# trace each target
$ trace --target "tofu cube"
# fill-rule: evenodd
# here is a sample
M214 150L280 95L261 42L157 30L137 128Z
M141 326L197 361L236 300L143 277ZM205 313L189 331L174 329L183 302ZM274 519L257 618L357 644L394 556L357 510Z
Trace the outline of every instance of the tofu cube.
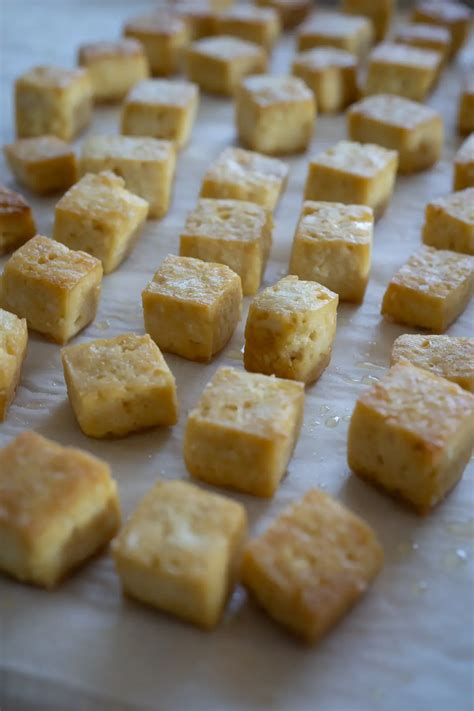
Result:
M352 141L370 142L398 151L398 172L406 174L428 169L434 165L440 158L444 137L444 125L442 115L432 108L405 98L388 94L381 94L363 99L349 108L347 115L348 134Z
M440 70L444 67L449 57L451 41L451 36L449 31L444 27L429 24L419 23L413 23L404 25L396 31L394 38L394 42L399 44L417 47L423 49L433 50L439 52L442 58L440 68Z
M456 191L463 190L467 188L474 187L474 131L464 142L457 152L454 161L454 172L453 189Z
M180 255L227 265L241 277L243 295L254 295L259 289L269 254L272 241L273 220L271 212L254 203L237 200L200 199L195 209L188 215L184 229L180 236Z
M341 112L358 97L357 76L357 58L345 50L329 47L319 47L296 55L292 65L292 73L302 79L315 95L318 112L323 113Z
M242 551L247 529L247 516L243 506L226 497L206 491L184 481L165 481L157 483L143 498L113 544L113 558L125 593L133 598L206 629L212 629L219 622L227 601L239 577Z
M363 91L364 95L393 94L417 101L424 101L438 78L443 55L436 51L410 46L387 42L379 45L372 50L369 56L366 80Z
M465 309L471 297L474 284L474 258L451 251L437 249L430 247L423 247L408 260L393 277L388 286L383 299L381 313L397 322L423 328L436 333L443 333Z
M190 35L190 39L193 40L217 34L217 24L219 13L212 0L179 0L173 4L173 11L185 20Z
M398 363L409 363L458 384L464 389L474 393L474 338L454 337L439 335L418 335L404 334L396 339L393 345L391 356L391 365Z
M330 361L336 330L338 295L314 281L303 281L294 276L287 276L272 286L266 288L254 298L250 306L245 331L245 340L244 363L246 370L303 382L309 384L318 379Z
M37 137L20 139L14 143L4 146L4 153L8 164L16 179L33 192L41 195L59 191L65 191L77 181L77 162L74 150L69 144L53 135Z
M474 132L474 77L469 77L465 82L461 93L459 99L457 121L457 125L458 131L461 135L465 135L471 132Z
M120 511L116 485L112 478L108 464L78 449L66 447L46 439L29 430L21 434L0 451L0 536L2 543L0 550L0 570L21 581L50 589L57 585L65 575L83 563L107 544L118 530L120 523Z
M304 196L305 200L336 202L367 205L373 209L375 218L378 219L384 213L393 193L398 165L398 152L370 143L363 144L349 141L341 141L332 147L313 157L309 164Z
M279 14L281 26L286 30L292 29L297 26L309 15L313 8L313 4L311 0L256 0L256 5L260 7L268 7L273 9Z
M338 203L305 201L295 233L288 272L308 281L318 282L339 295L339 300L359 303L363 301L370 274L373 236L373 212L370 207Z
M199 100L199 93L196 85L186 81L156 80L143 80L135 86L128 95L122 108L121 125L121 132L126 135L145 136L174 141L177 148L181 148L188 143L197 112Z
M38 332L63 345L95 319L100 294L103 271L100 261L84 252L72 250L56 241L38 234L14 252L5 265L1 279L0 298L0 306L26 320L29 328Z
M248 373L237 369L223 367L219 369L203 391L199 403L189 414L184 437L184 457L188 470L193 477L213 485L225 487L260 497L272 497L285 473L299 434L303 417L304 397L304 384L265 375Z
M241 278L227 266L203 261L189 257L169 255L162 263L151 281L142 293L145 329L161 349L194 361L209 362L229 341L240 318L242 302Z
M0 256L5 254L15 249L23 244L36 234L36 227L31 208L21 195L1 185L0 186Z
M269 155L289 154L306 150L312 139L316 121L316 102L313 94L302 80L294 76L255 75L244 79L236 91L235 108L236 125L239 139L247 148Z
M416 23L425 23L439 26L447 28L451 35L450 58L454 57L462 47L467 39L469 32L472 14L468 7L463 3L456 2L451 0L423 0L417 3L412 13L412 21Z
M170 203L176 163L176 151L173 142L146 137L105 135L96 135L86 139L82 146L80 162L80 171L82 175L110 171L122 177L128 190L147 201L149 205L148 218L161 218L167 213Z
M20 378L22 365L26 355L28 338L27 324L25 319L20 319L15 315L0 308L0 423L6 419L8 410L14 398Z
M467 254L474 255L474 187L473 187L433 200L425 208L425 220L422 233L423 243L439 249L446 249Z
M316 47L327 46L342 49L360 57L366 55L373 42L374 34L372 22L364 16L356 16L339 12L320 12L306 22L298 33L298 51L308 50Z
M62 362L70 403L82 431L88 436L98 438L124 436L133 432L157 426L170 426L176 424L178 415L175 380L159 349L148 335L125 334L114 338L97 340L67 347L62 350Z
M92 85L88 72L81 68L69 69L50 66L37 66L19 77L15 83L15 108L17 137L21 138L48 135L52 135L69 142L90 123L92 115Z
M245 546L242 567L243 582L250 594L271 618L308 643L315 643L334 626L366 590L383 565L383 551L372 529L360 518L320 490L311 489L299 500L272 521L266 531Z
M78 64L88 70L92 83L94 99L97 102L120 102L135 84L149 76L149 70L148 61L142 44L134 39L123 39L116 41L105 41L89 43L81 46L78 52Z
M399 363L391 368L386 376L358 398L350 423L348 441L348 464L355 474L409 504L420 514L426 514L445 497L460 479L472 453L474 438L472 419L474 415L474 396L456 384L408 363Z
M275 209L280 197L286 186L289 172L287 165L281 160L265 156L258 153L238 148L229 147L224 150L206 172L201 186L200 197L241 200L254 202L271 211Z
M189 42L190 35L187 23L175 13L170 13L162 9L154 12L133 18L125 24L123 31L125 37L132 38L139 41L143 48L147 57L150 70L153 76L167 76L175 74L180 70L185 49Z
M146 201L126 190L124 180L111 172L104 172L97 174L86 174L79 182L72 186L56 205L53 238L73 249L82 250L102 261L104 273L110 273L119 266L132 249L140 234L141 228L147 217L149 205Z
M347 13L364 16L371 20L373 24L375 35L375 41L379 42L385 37L389 30L394 11L395 0L359 0L342 0L342 9Z
M271 51L279 36L281 31L281 25L279 15L275 9L268 7L261 7L250 5L238 5L217 16L217 34L237 37L264 47L267 51Z

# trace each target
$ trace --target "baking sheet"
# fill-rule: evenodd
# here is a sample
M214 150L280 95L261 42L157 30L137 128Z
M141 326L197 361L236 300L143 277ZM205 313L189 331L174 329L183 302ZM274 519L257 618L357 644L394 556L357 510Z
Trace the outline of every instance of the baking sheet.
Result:
M386 567L370 592L334 632L313 650L300 646L251 605L241 589L236 590L222 624L210 635L122 598L109 556L104 555L89 564L54 592L44 592L0 578L0 707L6 711L34 708L80 710L141 709L209 711L213 709L274 709L278 711L425 711L467 711L473 703L473 474L473 462L447 501L427 519L420 519L350 475L345 461L348 420L358 394L384 372L394 338L407 330L379 318L380 301L389 278L418 246L425 202L451 190L451 160L460 142L453 129L460 80L469 60L466 51L457 66L448 69L429 103L442 111L448 131L441 162L430 172L398 179L394 199L376 228L372 278L362 307L340 306L334 357L321 380L307 391L305 424L286 478L272 501L235 496L246 504L253 532L262 530L277 513L312 486L320 486L366 518L379 534L386 551ZM166 358L177 379L181 416L178 426L106 443L85 438L79 431L67 401L58 348L32 333L21 385L7 421L0 428L0 447L28 427L63 443L81 447L111 462L126 515L158 478L186 478L181 449L185 416L216 369L224 364L240 367L246 307L238 328L226 350L210 365L195 364L170 355ZM140 292L165 254L178 252L179 233L187 213L195 204L202 175L210 161L235 140L230 100L206 98L202 101L191 145L180 154L172 209L165 220L149 222L133 254L115 273L105 278L98 317L77 341L143 330ZM107 2L2 0L1 6L1 93L2 143L13 139L11 92L14 77L39 62L73 66L76 47L82 42L119 36L123 20L131 14L152 7L152 3L111 0ZM300 208L308 155L288 160L291 170L288 188L277 211L274 246L264 281L269 285L286 273L293 233ZM344 117L319 117L312 151L323 149L345 136ZM31 198L40 232L51 235L55 198L39 199ZM118 109L97 109L89 132L117 132ZM274 72L285 72L295 45L292 37L285 37L271 62ZM448 332L453 335L472 334L473 305ZM1 163L1 182L17 187Z

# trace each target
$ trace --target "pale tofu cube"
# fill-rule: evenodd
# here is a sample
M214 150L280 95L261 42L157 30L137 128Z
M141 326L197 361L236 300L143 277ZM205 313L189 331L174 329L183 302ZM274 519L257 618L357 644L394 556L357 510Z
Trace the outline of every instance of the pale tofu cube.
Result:
M174 141L177 148L181 148L188 143L197 112L199 100L199 94L197 86L189 82L177 80L155 80L143 80L134 87L128 95L123 105L121 119L121 133L126 135L145 136Z
M258 294L250 305L245 331L244 365L248 371L266 374L303 382L309 384L318 379L330 362L336 330L338 295L316 282L299 280L297 276L287 276Z
M398 165L398 152L370 143L364 144L348 141L341 141L332 147L312 158L309 164L304 196L305 200L336 202L367 205L373 209L375 218L378 219L384 212L392 196Z
M238 5L217 16L217 34L237 37L264 47L267 51L271 51L279 36L281 31L281 25L279 15L275 9L267 7L261 7L250 5Z
M78 64L88 70L92 83L94 99L97 102L120 102L135 84L149 76L149 70L148 61L142 44L134 39L123 39L116 41L103 41L90 43L80 46L78 53Z
M404 334L396 339L393 345L391 356L391 365L398 363L409 363L453 382L470 392L474 392L474 339L465 337L454 337L439 335L418 335Z
M242 149L229 147L222 152L204 175L200 193L200 197L230 199L250 201L260 205L269 210L274 210L287 183L289 170L286 164L281 160L265 156L255 152Z
M371 142L398 151L399 162L398 171L406 174L427 169L433 166L440 158L444 137L444 125L442 115L432 108L405 98L388 94L381 94L363 99L349 108L347 115L348 136L352 141Z
M304 396L304 385L301 383L224 367L219 369L205 388L197 405L189 414L184 437L184 456L187 468L192 476L209 484L228 488L261 497L272 497L285 473L299 434L303 418Z
M70 145L53 135L20 139L14 143L4 146L5 157L12 172L18 181L32 191L40 195L60 191L65 191L77 181L77 162L74 150Z
M30 431L21 434L0 451L0 536L2 543L0 550L0 570L21 581L50 589L57 585L63 577L105 547L116 533L120 524L120 509L116 486L107 463L80 450L58 444Z
M470 76L465 82L459 98L457 121L458 132L462 135L464 135L474 131L474 77Z
M175 380L159 349L148 335L125 334L114 338L97 340L67 347L62 350L62 362L70 403L82 431L88 436L97 438L125 436L130 433L158 426L171 426L177 423L178 411Z
M17 248L23 244L36 234L36 227L31 208L21 195L5 187L0 185L0 256L5 254Z
M292 65L292 73L302 79L315 95L317 110L321 113L329 113L341 111L358 98L357 77L357 58L345 50L329 47L319 47L296 55Z
M0 308L0 423L6 419L8 410L15 396L16 390L19 383L23 362L26 355L28 339L27 323L25 319L20 319L14 314Z
M217 34L217 24L219 13L212 0L177 0L173 5L173 11L186 21L191 40L199 39Z
M129 253L140 235L141 228L147 217L149 205L146 201L126 190L124 180L111 172L104 172L97 174L86 174L79 182L72 186L56 205L53 238L73 249L82 250L101 260L106 275L116 269Z
M458 317L465 309L470 299L474 285L474 258L451 251L437 249L430 247L423 247L408 260L392 278L384 295L381 312L385 316L397 322L423 328L436 333L443 333Z
M318 282L339 295L339 300L359 303L363 301L370 273L372 250L374 216L371 208L359 205L347 205L340 203L305 201L295 233L289 267L290 274L295 274L301 279Z
M364 16L358 16L337 12L320 12L306 22L298 33L298 51L308 50L316 47L327 46L342 49L360 57L366 55L374 40L374 32L372 22Z
M38 234L13 253L5 265L1 279L0 298L0 306L26 320L29 328L38 332L63 345L95 319L100 294L103 271L100 261L85 252L72 250L56 241Z
M436 51L440 53L442 58L440 70L445 66L450 52L451 38L450 32L444 27L428 24L416 23L407 24L398 29L393 39L395 43L427 49Z
M409 504L420 514L426 514L445 497L460 479L472 453L474 438L472 424L474 413L474 396L456 384L408 363L399 363L391 368L386 376L358 398L350 423L348 439L348 464L355 474Z
M257 6L264 7L268 7L273 9L279 14L281 26L286 30L291 29L297 26L309 15L313 8L313 4L312 0L255 0Z
M236 125L239 139L246 147L264 154L274 155L295 153L306 150L312 139L316 122L316 102L313 94L302 79L292 76L255 75L243 79L236 92L235 107Z
M312 488L304 496L272 521L266 531L245 546L242 567L242 580L249 593L271 618L308 643L315 643L335 625L367 589L383 565L383 551L373 530L360 518L322 491Z
M149 205L148 218L161 218L167 213L170 204L176 164L176 152L174 143L147 137L142 137L107 135L96 135L86 139L82 146L80 161L80 174L110 171L122 177L128 190L147 201Z
M378 43L385 37L389 30L394 11L395 0L342 0L342 9L346 12L352 14L365 16L372 21L375 33L375 39Z
M393 94L417 101L424 101L438 78L442 59L440 52L416 47L387 42L379 45L370 52L366 80L363 91L364 95Z
M184 229L180 236L180 255L227 265L241 277L243 295L254 295L259 289L267 261L272 241L273 220L271 212L254 203L236 200L200 199L195 209L188 215Z
M125 25L123 31L124 36L138 40L144 49L152 75L159 76L167 76L175 74L180 70L185 49L189 42L190 35L187 23L175 13L170 13L162 9L154 12L136 17L128 21Z
M455 155L454 164L454 170L453 189L456 191L462 190L470 187L474 187L474 131L464 142Z
M50 66L37 66L19 77L15 83L15 102L16 130L18 138L41 136L50 134L69 142L90 123L92 115L92 85L88 72L83 69L68 69Z
M189 257L169 255L162 263L142 294L145 329L163 351L174 353L190 360L208 362L225 346L230 339L239 321L242 304L242 290L240 277L228 267L222 264L212 263Z
M424 244L441 249L446 249L467 254L474 255L474 186L434 200L427 204L425 211L425 221L423 226L422 237Z
M449 30L451 37L450 57L454 57L462 47L467 39L469 32L472 14L468 7L463 3L456 2L451 0L423 0L417 3L415 8L412 13L412 21L416 23L425 23L444 27Z

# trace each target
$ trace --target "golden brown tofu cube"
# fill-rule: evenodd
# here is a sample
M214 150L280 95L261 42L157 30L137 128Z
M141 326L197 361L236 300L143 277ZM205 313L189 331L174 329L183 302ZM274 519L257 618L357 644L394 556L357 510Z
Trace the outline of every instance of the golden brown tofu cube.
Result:
M315 95L317 110L321 113L339 112L343 110L358 97L357 78L357 58L350 53L336 48L328 47L318 47L296 55L292 65L292 73L302 79Z
M410 46L387 42L379 45L370 52L366 80L363 91L364 95L373 95L385 93L398 95L416 101L424 101L437 80L439 74L442 58L441 54L436 51Z
M42 136L38 137L20 139L13 143L4 147L4 154L11 170L18 181L37 194L45 194L66 190L77 181L77 162L74 150L69 144L54 136Z
M446 249L467 254L474 255L474 188L468 188L434 200L425 207L425 220L422 233L423 243L439 249Z
M135 84L149 76L149 70L148 61L142 44L134 39L123 39L116 41L105 41L89 43L81 46L78 52L78 64L88 70L92 83L94 99L97 102L120 102Z
M15 315L0 308L0 423L6 419L8 410L15 396L16 390L19 383L23 362L26 355L28 339L27 323L25 319L20 319Z
M237 37L264 47L267 51L271 51L280 34L281 28L280 18L277 11L272 8L249 5L238 5L217 16L217 34Z
M36 228L31 208L21 195L5 187L0 185L0 256L9 252L15 249L23 244L36 234Z
M360 57L366 55L373 42L374 34L372 21L363 16L356 16L339 12L322 12L317 14L303 25L298 34L298 52L322 46L335 47L349 52Z
M346 12L352 14L365 16L372 21L375 33L375 40L378 42L384 38L390 27L391 21L393 16L395 0L342 0L342 9Z
M403 26L396 31L394 38L394 42L399 44L418 47L424 49L434 50L440 53L442 58L440 69L442 69L446 63L450 52L451 38L450 32L444 27L429 24L419 23L411 23Z
M219 13L212 0L179 0L173 4L173 11L186 22L191 40L199 39L217 34L217 22Z
M450 56L454 57L463 46L468 36L472 14L468 7L463 3L455 2L451 0L423 0L417 3L415 8L412 13L412 21L416 23L425 23L445 27L450 31L451 39Z
M462 135L464 135L474 131L474 77L470 76L465 82L459 98L457 122L458 131Z
M153 76L167 76L175 74L180 70L184 51L189 42L190 35L187 23L175 13L170 13L162 9L154 12L136 17L130 20L125 24L123 32L125 36L139 41L143 48L147 57L150 70Z
M299 25L310 13L313 7L312 0L256 0L257 6L264 7L269 7L277 11L282 27L287 30L291 29Z
M474 131L464 142L457 152L454 161L454 170L453 189L456 191L463 190L467 188L474 187Z

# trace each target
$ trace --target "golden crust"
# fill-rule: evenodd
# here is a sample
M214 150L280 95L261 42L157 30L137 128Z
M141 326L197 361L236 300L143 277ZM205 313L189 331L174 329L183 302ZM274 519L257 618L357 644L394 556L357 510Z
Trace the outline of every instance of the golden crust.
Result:
M131 37L143 35L150 35L160 37L168 37L178 35L186 35L187 31L186 23L175 13L160 10L158 11L138 16L128 21L124 27L124 34Z
M351 141L340 141L332 147L321 153L313 157L311 162L317 164L352 175L361 176L365 178L374 178L389 165L397 160L397 152L374 144L363 144Z
M78 63L84 67L98 60L106 58L120 58L144 56L143 46L137 40L130 38L123 39L114 41L102 41L84 44L79 47L78 54Z
M50 91L61 92L69 90L71 86L77 83L81 83L89 89L89 78L86 70L81 68L69 69L60 67L41 65L34 68L19 77L16 81L16 88L18 89L31 87L43 89Z
M11 216L20 215L26 212L31 212L31 208L23 197L18 193L4 186L0 186L0 219L4 219Z

